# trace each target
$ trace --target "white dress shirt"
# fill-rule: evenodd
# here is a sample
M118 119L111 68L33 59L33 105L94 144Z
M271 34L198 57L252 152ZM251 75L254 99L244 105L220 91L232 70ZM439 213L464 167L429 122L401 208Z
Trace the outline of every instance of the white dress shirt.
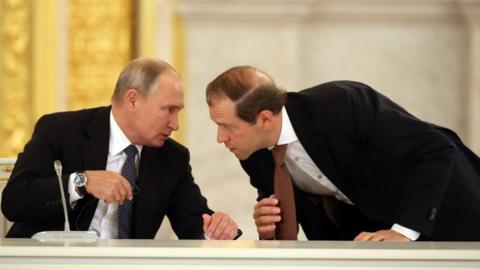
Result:
M339 200L351 205L354 205L322 172L316 165L306 151L300 142L294 130L285 108L282 108L282 124L280 136L277 145L288 144L287 150L285 158L285 163L294 184L298 188L311 194L326 195L332 196ZM407 237L411 240L416 240L420 235L419 233L395 223L391 229Z
M95 231L101 239L111 239L118 238L118 218L117 211L119 206L115 203L107 204L104 200L99 200L97 207L90 225L89 230ZM123 150L131 144L129 140L120 128L114 118L112 112L110 112L110 127L109 150L107 161L106 170L113 172L120 173L123 165L127 157ZM68 192L69 190L70 198L69 202L72 208L76 205L76 201L82 198L75 190L75 187L73 182L74 174L70 174ZM134 145L137 147L138 153L135 159L138 174L139 162L143 145Z

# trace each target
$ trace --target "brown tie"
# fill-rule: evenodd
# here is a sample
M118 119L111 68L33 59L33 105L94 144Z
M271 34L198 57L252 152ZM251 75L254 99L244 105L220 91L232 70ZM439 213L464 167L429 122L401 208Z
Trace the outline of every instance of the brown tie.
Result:
M275 196L278 200L281 211L281 221L276 224L275 239L280 240L297 240L297 226L295 205L292 181L285 165L284 160L287 148L287 144L275 146L272 150L272 153L275 164L274 181L274 186Z

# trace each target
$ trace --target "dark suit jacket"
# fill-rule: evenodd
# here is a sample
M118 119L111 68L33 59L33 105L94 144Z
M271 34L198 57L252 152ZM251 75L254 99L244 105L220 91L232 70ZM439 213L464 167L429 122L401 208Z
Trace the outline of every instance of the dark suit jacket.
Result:
M419 232L424 236L437 240L480 240L480 162L478 157L468 149L452 131L417 119L391 100L363 84L349 81L338 81L323 84L295 93L288 93L286 109L299 140L317 166L355 205L363 214L374 220L389 224L397 223ZM273 194L273 161L269 151L262 148L240 163L251 178L251 184L258 189L259 199ZM305 200L308 194L297 189L295 194L298 220L309 239L329 239L327 233L323 231L325 215Z
M71 173L86 170L105 170L109 145L109 120L110 106L78 111L58 113L44 116L37 122L32 138L26 145L23 153L19 155L12 174L3 192L2 199L2 210L5 216L14 223L6 237L29 237L37 232L47 230L63 230L64 220L58 181L54 173L53 160L60 159L63 166L63 183L68 203L68 178ZM201 194L198 186L194 183L189 162L189 154L187 149L169 138L161 148L143 147L137 181L139 192L134 198L134 230L132 238L148 239L154 237L165 215L167 215L177 236L182 239L204 239L202 213L213 213L208 207L206 200ZM74 209L67 209L72 230L88 230L99 200L88 194L78 202Z

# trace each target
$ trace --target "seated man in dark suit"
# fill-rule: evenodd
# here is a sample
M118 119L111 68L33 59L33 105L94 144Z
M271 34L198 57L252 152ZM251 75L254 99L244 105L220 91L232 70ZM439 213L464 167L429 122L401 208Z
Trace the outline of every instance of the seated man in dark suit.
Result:
M221 74L208 85L206 95L211 118L218 126L217 141L223 144L241 160L241 165L250 177L251 184L258 189L258 201L253 214L260 238L267 239L287 235L287 239L296 239L297 222L301 225L308 239L383 241L435 240L466 241L480 241L480 159L464 145L453 131L420 120L386 97L364 84L350 81L340 81L325 83L296 93L280 90L268 75L250 66L233 67ZM284 228L293 223L293 233L284 233Z
M113 94L111 106L45 115L38 120L31 139L20 154L2 196L2 210L5 216L14 223L6 237L29 237L40 231L63 230L64 222L60 192L53 164L54 160L60 160L63 165L63 184L68 206L68 215L72 230L92 230L97 232L101 238L124 238L153 239L166 215L169 219L174 231L180 239L234 239L237 235L237 225L228 215L210 210L205 199L193 179L189 162L189 151L169 137L178 127L178 114L184 105L184 91L176 71L162 60L138 59L129 63L120 75Z

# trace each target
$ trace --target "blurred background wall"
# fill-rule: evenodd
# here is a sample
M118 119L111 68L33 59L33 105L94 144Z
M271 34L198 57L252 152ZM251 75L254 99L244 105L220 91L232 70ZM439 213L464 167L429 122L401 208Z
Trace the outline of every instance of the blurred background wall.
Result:
M403 106L418 117L453 129L476 153L480 155L480 0L201 0L0 0L0 101L2 105L2 120L0 124L0 157L15 157L30 136L35 122L43 113L107 105L117 77L124 65L135 57L158 57L166 60L176 67L182 76L187 91L186 108L181 117L181 128L175 137L190 148L193 172L212 208L230 213L244 231L243 239L258 239L251 216L256 194L234 156L216 141L216 128L209 118L204 93L206 84L224 70L234 65L247 64L258 67L274 77L278 85L293 92L326 81L347 79L365 82ZM174 238L166 225L158 235L161 240Z

